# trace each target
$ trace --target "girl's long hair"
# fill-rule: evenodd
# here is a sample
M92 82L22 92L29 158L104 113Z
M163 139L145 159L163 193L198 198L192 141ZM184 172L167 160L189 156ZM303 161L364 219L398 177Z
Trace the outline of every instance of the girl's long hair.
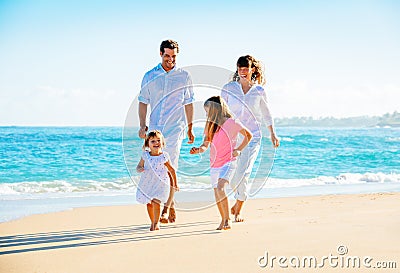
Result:
M208 112L205 130L208 136L208 141L212 141L214 135L220 128L224 122L226 118L230 118L233 116L230 111L224 99L220 96L213 96L206 100L203 106L209 108Z
M237 61L237 67L246 67L255 68L255 70L252 74L251 79L253 83L256 83L261 85L265 85L266 81L264 75L264 69L262 63L250 55L244 55L246 56L241 56ZM238 70L237 69L232 78L232 81L239 81L240 78L238 74Z

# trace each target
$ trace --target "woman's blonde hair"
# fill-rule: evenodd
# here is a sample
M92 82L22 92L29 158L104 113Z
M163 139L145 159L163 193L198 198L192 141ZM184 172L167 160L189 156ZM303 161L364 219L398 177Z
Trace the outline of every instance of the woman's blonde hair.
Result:
M161 142L162 148L165 147L165 139L161 131L157 130L153 130L149 132L148 133L146 136L145 141L143 146L143 150L145 150L149 148L149 142L150 138L157 137L159 137Z
M254 72L252 73L251 80L255 83L262 85L264 85L266 82L264 75L264 71L263 64L250 55L244 55L246 56L241 56L237 61L237 67L246 67L255 68ZM238 70L236 68L236 71L233 76L232 81L239 81L240 78L238 74Z
M208 141L212 141L214 135L220 128L224 122L226 118L230 118L233 116L230 111L228 106L224 99L220 96L213 96L205 101L204 106L208 108L208 112L205 130L208 136Z

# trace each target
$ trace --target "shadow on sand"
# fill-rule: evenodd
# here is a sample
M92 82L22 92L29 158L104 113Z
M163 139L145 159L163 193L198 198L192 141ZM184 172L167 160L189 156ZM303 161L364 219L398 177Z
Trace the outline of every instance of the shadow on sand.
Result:
M214 229L204 229L204 227L216 223L211 221L198 222L168 225L162 225L162 231L160 232L149 232L149 225L122 226L90 229L40 233L5 236L0 237L0 255L12 254L39 251L72 248L88 246L103 245L121 243L126 243L140 241L154 240L210 234L216 234L221 232ZM199 227L199 229L189 231L185 231L184 228ZM164 234L161 232L170 230L175 232Z

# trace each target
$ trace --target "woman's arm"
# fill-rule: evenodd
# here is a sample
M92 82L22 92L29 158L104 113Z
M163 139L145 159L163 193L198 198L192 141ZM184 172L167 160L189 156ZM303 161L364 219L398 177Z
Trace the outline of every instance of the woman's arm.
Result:
M139 173L144 172L144 161L141 157L141 159L138 164L136 168L136 171Z
M275 148L279 147L280 143L278 137L276 135L274 130L273 125L269 125L271 126L268 126L268 128L270 132L271 141L274 147Z
M273 120L268 104L267 97L264 89L262 95L260 102L260 107L261 111L264 121L267 125L267 129L268 128L270 132L270 136L272 144L273 144L274 148L276 148L280 145L279 140L275 133L273 122Z
M247 129L245 128L243 128L238 132L244 136L244 138L242 142L238 147L234 149L232 155L235 157L239 156L242 150L246 147L253 137L251 132Z
M179 188L177 184L177 179L175 170L172 166L170 160L168 160L165 164L165 165L167 168L171 178L171 186L177 191L179 191Z

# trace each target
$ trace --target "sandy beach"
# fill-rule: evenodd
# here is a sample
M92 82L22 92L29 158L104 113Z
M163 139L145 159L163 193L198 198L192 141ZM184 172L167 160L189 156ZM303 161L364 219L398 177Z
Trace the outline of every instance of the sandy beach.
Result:
M190 212L178 212L178 223L162 225L160 232L150 232L145 206L141 205L82 208L61 212L30 216L17 220L0 224L0 272L8 273L17 272L72 272L76 273L101 272L302 272L398 272L400 265L400 193L376 193L378 194L336 195L267 199L256 199L248 201L244 210L245 223L233 223L233 229L226 231L215 230L219 223L219 215L216 207ZM354 257L360 260L360 269L356 263ZM394 267L398 269L380 268L379 267Z

